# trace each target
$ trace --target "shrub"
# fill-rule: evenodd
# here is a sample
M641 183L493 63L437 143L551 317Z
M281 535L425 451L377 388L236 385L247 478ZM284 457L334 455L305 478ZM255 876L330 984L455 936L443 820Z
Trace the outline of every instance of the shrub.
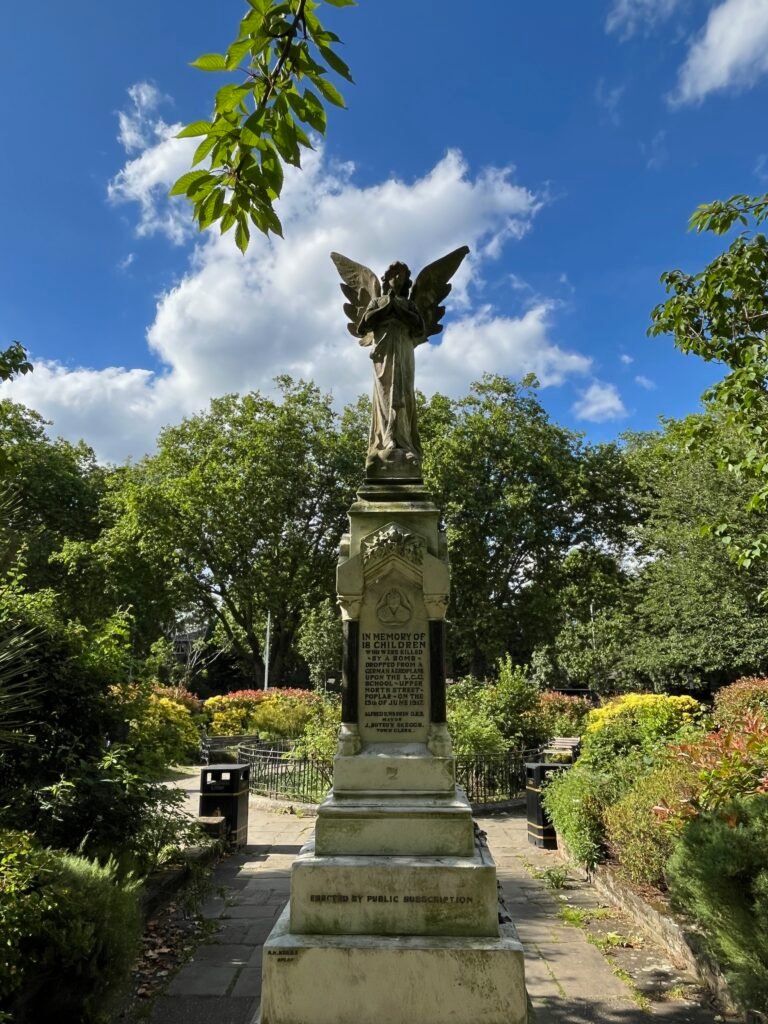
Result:
M251 733L258 733L266 739L295 738L300 736L310 719L312 707L320 697L311 691L292 688L279 689L275 688L268 690L246 690L209 698L205 703L206 714L210 716L210 730L213 735L235 735Z
M336 695L325 695L311 705L309 718L301 736L297 741L289 756L297 758L308 758L320 761L331 762L337 750L338 733L341 722L341 701Z
M473 701L449 702L447 712L447 724L453 743L453 749L456 754L501 754L507 751L509 745L493 720L490 720L486 702L481 699Z
M591 701L584 697L566 695L553 691L545 691L540 694L537 715L540 728L545 740L558 736L581 736L586 727L586 718L593 708Z
M703 941L724 969L734 994L744 1007L768 1012L768 801L763 794L736 799L717 811L706 812L688 824L667 866L668 883L674 904L691 916L701 928Z
M579 863L592 866L604 858L606 850L605 839L605 816L608 808L621 798L637 780L653 769L653 762L639 750L633 750L628 754L614 760L609 769L597 769L580 758L570 769L548 780L543 796L543 804L558 833L562 836L572 855Z
M603 857L603 814L613 797L615 790L614 780L607 774L584 768L578 761L573 767L547 781L542 798L544 807L552 823L567 845L570 853L577 862L592 867Z
M138 885L133 881L118 882L113 862L103 866L82 857L39 848L28 833L6 832L0 834L0 932L3 936L5 956L0 963L0 1009L11 1014L16 1024L31 1024L46 1020L86 1024L97 1020L112 990L129 972L139 935Z
M513 747L520 748L533 746L546 737L542 733L538 717L540 694L535 682L529 678L524 668L513 664L511 657L508 653L498 664L498 678L490 693L490 708L492 718L505 740Z
M153 687L153 692L155 696L169 699L185 707L193 716L198 715L202 712L203 706L203 701L183 685L171 686L162 686L155 684Z
M694 769L677 762L662 765L643 776L612 807L607 807L604 814L606 845L619 864L624 874L633 882L663 887L666 864L687 821L694 812L691 801L695 796L699 785Z
M129 741L135 746L141 745L151 747L160 761L165 765L194 762L199 752L200 744L200 736L194 724L189 710L183 705L167 697L158 697L154 693L149 695L145 712L139 720L133 723Z
M701 705L694 698L634 693L617 697L588 714L580 758L587 764L609 770L616 759L636 748L651 757L663 742L696 727L701 717Z
M502 753L507 750L535 745L543 736L538 718L539 691L522 667L513 665L512 658L508 655L498 661L498 678L494 681L482 681L470 676L452 685L447 692L447 712L448 724L457 753Z
M754 714L736 721L733 728L707 734L692 742L678 745L673 749L682 765L695 773L699 781L699 802L704 809L715 809L735 797L765 790L768 782L768 723L759 715Z
M714 699L714 710L713 714L716 724L726 728L732 728L749 713L759 713L768 721L768 678L760 677L746 677L718 690Z

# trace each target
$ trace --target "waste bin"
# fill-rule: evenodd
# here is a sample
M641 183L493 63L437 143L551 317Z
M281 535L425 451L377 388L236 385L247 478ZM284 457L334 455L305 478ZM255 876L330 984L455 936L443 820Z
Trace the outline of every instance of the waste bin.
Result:
M541 799L543 784L548 775L556 771L561 771L568 767L560 763L539 762L525 764L526 774L526 792L528 835L528 842L542 849L557 849L557 843L555 830L549 819L543 806Z
M199 813L200 817L225 816L231 841L240 846L244 846L247 841L249 784L250 765L246 764L216 764L206 766L201 771Z

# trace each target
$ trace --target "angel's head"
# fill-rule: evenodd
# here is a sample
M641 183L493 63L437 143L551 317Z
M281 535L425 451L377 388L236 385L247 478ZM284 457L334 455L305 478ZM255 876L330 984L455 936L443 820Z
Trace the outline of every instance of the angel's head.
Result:
M402 262L394 262L387 269L382 277L382 290L385 295L391 291L396 295L407 298L412 284L410 276L410 271L407 265Z

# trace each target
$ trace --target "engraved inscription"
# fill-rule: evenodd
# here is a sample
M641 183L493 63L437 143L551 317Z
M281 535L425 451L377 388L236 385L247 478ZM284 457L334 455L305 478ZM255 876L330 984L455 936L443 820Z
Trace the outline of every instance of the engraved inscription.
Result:
M468 905L475 901L473 896L450 895L396 894L392 895L374 894L310 894L310 902L335 903L430 903Z
M372 734L385 739L392 735L415 734L427 725L427 711L425 697L425 679L428 636L425 631L392 630L388 631L364 631L361 635L361 673L363 686L362 723Z

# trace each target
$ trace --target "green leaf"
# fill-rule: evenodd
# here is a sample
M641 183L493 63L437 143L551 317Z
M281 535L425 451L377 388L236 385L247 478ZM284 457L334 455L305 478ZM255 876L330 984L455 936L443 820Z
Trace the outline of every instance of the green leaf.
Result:
M278 197L282 188L284 177L282 165L277 153L271 149L268 152L262 155L261 170L267 182Z
M230 83L221 87L217 92L215 98L215 105L217 112L222 113L233 110L244 100L250 91L250 86L234 84Z
M323 45L319 45L318 50L328 65L337 73L351 83L354 81L349 68L345 62L329 47Z
M237 219L236 214L232 209L232 204L231 204L223 214L221 220L221 235L229 231Z
M224 207L225 199L225 191L222 187L213 192L202 202L198 219L201 231L220 218Z
M238 219L235 235L235 241L237 246L241 251L244 254L247 250L250 238L250 233L247 221L244 217L243 219Z
M330 82L319 76L314 79L314 83L319 90L328 101L340 107L345 108L345 102L343 98L336 88Z
M352 6L356 6L356 0L325 0L330 5L339 8Z
M232 70L238 66L245 55L249 53L251 49L251 40L247 38L232 43L229 48L226 55L226 65L228 70Z
M327 119L324 107L320 101L309 89L305 89L304 93L305 107L305 112L302 119L318 132L324 135L327 125Z
M186 190L186 195L191 199L199 201L202 197L215 188L219 181L219 177L206 172L204 176L189 184Z
M191 66L204 71L222 71L228 69L227 62L225 56L221 54L211 53L199 56L195 61L191 62Z
M200 170L188 172L181 176L174 184L169 192L169 196L187 194L189 189L194 183L210 176L207 171Z
M217 137L214 135L208 135L199 145L196 150L192 162L192 167L205 158L217 143Z
M208 134L212 128L212 122L199 120L191 123L177 133L176 138L181 138L194 137Z

